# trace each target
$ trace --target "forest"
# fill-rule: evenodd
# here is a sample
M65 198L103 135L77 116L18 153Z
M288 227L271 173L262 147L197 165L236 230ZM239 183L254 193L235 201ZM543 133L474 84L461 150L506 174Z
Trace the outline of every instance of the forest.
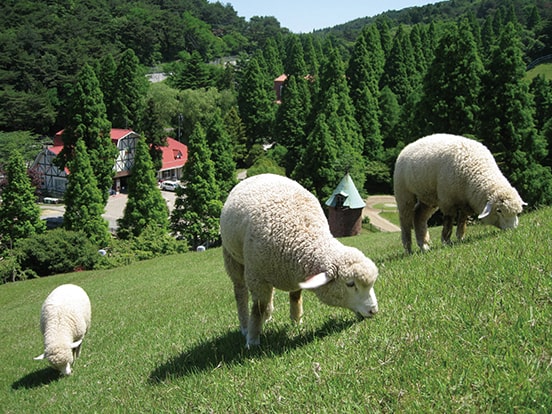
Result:
M65 129L66 148L59 158L60 165L93 172L99 192L99 203L105 203L111 173L101 169L102 161L110 156L102 141L102 133L112 128L132 128L142 136L151 157L141 167L153 169L158 163L158 149L168 134L189 145L190 158L187 181L206 179L199 186L188 185L187 202L180 200L170 224L173 233L193 246L215 236L217 212L235 181L235 168L247 168L249 173L276 172L296 179L324 202L347 171L363 195L392 192L391 176L396 155L405 145L422 136L438 132L463 135L482 141L492 152L502 170L532 209L552 202L552 75L527 76L535 60L545 67L552 61L552 3L542 0L453 0L360 18L349 23L304 34L293 34L271 16L256 16L247 21L231 5L203 0L138 0L29 1L7 0L1 5L0 28L0 164L7 166L12 149L19 149L27 165L58 130ZM165 73L167 80L148 83L146 74ZM88 153L90 164L78 165L76 155ZM195 222L203 222L191 237L185 229ZM140 233L139 229L126 229L127 235Z

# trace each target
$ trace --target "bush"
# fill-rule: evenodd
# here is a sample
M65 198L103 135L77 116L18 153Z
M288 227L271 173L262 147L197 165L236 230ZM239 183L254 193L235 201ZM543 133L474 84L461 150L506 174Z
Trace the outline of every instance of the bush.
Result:
M181 253L188 251L188 246L186 242L182 240L177 240L163 229L158 227L148 226L144 230L138 237L132 236L127 240L117 239L113 240L107 250L107 255L103 257L98 263L97 268L110 268L128 265L134 262L149 259L160 256Z
M13 253L22 271L28 274L32 272L37 276L46 276L80 270L86 270L93 269L100 258L97 248L87 237L84 233L80 232L69 231L64 229L55 229L42 234L23 239L18 240Z

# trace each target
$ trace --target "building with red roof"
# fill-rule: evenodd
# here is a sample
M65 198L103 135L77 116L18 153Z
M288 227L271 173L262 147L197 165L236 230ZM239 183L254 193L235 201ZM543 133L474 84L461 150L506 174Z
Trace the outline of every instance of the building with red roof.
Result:
M63 149L62 130L55 135L52 145L44 148L37 156L32 167L42 175L42 190L49 195L59 197L65 192L69 171L66 167L63 171L53 164L53 160ZM139 135L130 129L122 129L112 128L110 134L112 142L118 149L118 154L114 162L114 171L113 190L117 192L125 189L127 185L127 180L131 173L131 169L134 163L134 159L136 144ZM171 138L167 138L167 146L162 148L163 155L162 162L162 167L157 173L158 180L171 179L180 179L182 175L182 168L187 160L188 156L187 146Z

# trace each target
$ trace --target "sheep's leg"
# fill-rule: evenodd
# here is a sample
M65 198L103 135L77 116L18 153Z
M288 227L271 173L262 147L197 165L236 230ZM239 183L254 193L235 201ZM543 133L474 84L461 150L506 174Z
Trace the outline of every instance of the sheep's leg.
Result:
M401 234L402 242L404 248L407 253L411 253L411 248L412 244L411 235L414 219L413 214L416 202L416 198L413 194L409 194L402 196L396 193L396 201L399 212L399 218L401 230Z
M231 255L223 247L223 257L226 270L233 283L235 300L236 300L240 330L244 336L246 336L248 327L249 315L248 303L249 299L249 293L244 278L244 266L233 259Z
M466 229L467 223L468 215L465 211L460 210L458 215L456 236L458 240L462 241L464 237Z
M302 299L302 290L297 291L289 293L290 305L290 319L297 323L301 323L301 319L303 314Z
M452 234L453 226L453 217L449 215L444 215L443 225L441 237L442 243L446 244L450 244L450 239Z
M252 292L252 300L253 300L249 322L247 336L247 347L259 345L260 343L260 335L262 331L262 327L263 323L266 318L267 307L271 300L273 289L271 286L263 286L259 292Z
M273 288L269 303L268 302L267 308L265 314L265 322L271 320L274 308L274 303L273 305L274 299L275 289Z
M436 209L425 204L421 202L418 202L415 207L414 212L414 228L416 236L417 243L422 251L429 251L430 238L427 223L428 219L432 216Z

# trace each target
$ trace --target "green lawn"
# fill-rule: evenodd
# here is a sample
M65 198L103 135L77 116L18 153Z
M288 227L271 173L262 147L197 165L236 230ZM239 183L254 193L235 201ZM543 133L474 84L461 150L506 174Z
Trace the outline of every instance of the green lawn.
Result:
M480 225L469 226L466 241L446 248L438 244L440 228L431 229L435 247L427 254L404 255L398 233L368 233L342 240L361 249L379 265L380 275L376 287L381 312L373 318L358 323L351 312L322 305L312 293L304 294L305 322L298 327L289 322L286 293L276 293L274 319L265 325L261 348L246 351L244 338L240 335L230 281L224 273L220 249L165 257L113 270L74 273L0 286L0 337L2 341L0 388L0 413L120 412L190 413L251 413L418 412L422 413L493 412L548 413L552 406L552 207L521 216L519 229L504 232ZM39 323L41 302L56 285L75 282L87 291L93 304L92 326L71 377L61 378L44 362L31 359L43 351Z
M542 63L534 68L528 71L527 70L526 76L528 80L532 80L534 78L539 75L543 75L547 80L552 80L552 63Z

